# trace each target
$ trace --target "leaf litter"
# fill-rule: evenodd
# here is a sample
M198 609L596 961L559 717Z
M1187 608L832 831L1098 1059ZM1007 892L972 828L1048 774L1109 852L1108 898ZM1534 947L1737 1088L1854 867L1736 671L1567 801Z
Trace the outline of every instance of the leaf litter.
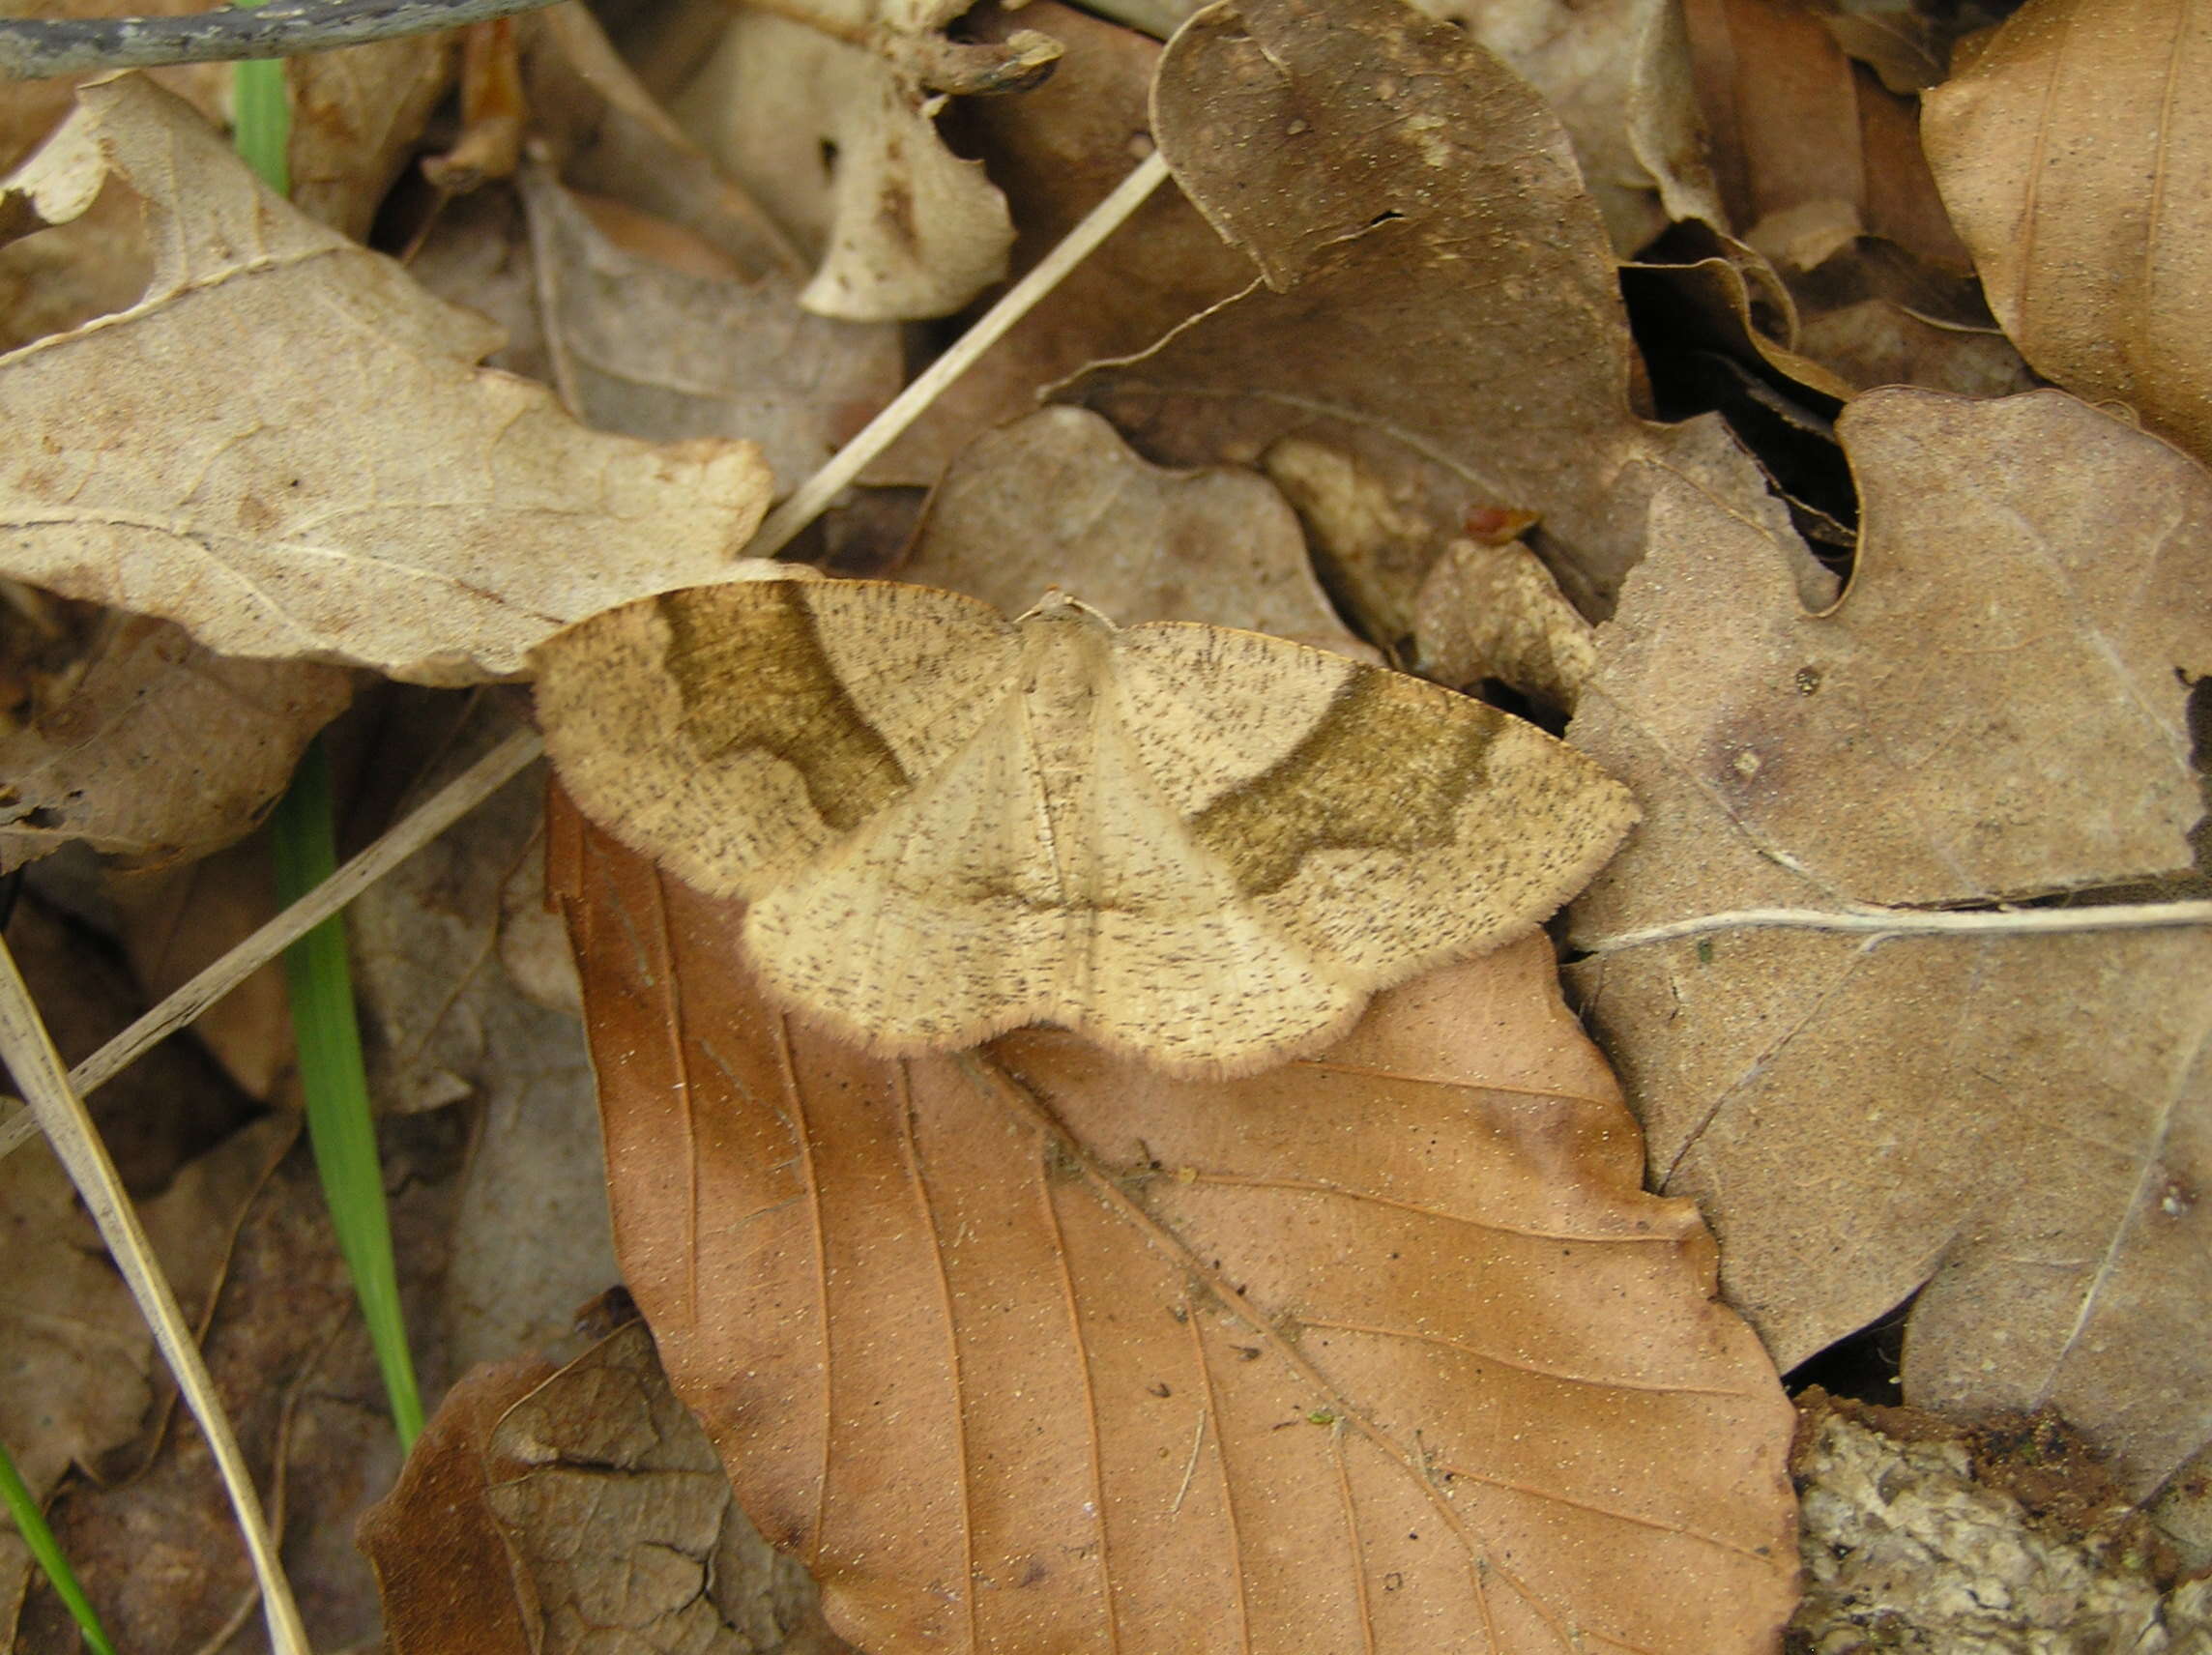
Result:
M1714 604L1732 618L1721 636L1708 616L1676 672L1674 736L1697 729L1696 690L1729 711L1757 706L1754 740L1731 725L1695 755L1735 818L1757 829L1752 855L1724 811L1719 819L1696 816L1711 799L1635 771L1664 804L1627 867L1653 899L1621 907L1626 873L1585 913L1618 927L1716 907L1780 901L1832 905L2094 902L2116 881L2152 894L2178 887L2188 864L2184 836L2194 820L2186 741L2174 737L2177 663L2193 658L2174 640L2203 635L2199 617L2177 602L2162 618L2155 600L2126 625L2103 611L2054 620L2035 607L2050 590L2018 582L1980 559L1954 558L1921 616L1916 651L1869 647L1819 681L1841 691L1858 673L1919 712L1917 726L1902 717L1883 729L1888 745L1919 762L1892 765L1877 787L1852 769L1867 762L1864 742L1821 745L1831 706L1813 693L1821 716L1808 721L1777 717L1770 684L1741 665L1743 640L1790 638L1793 626L1853 624L1874 610L1880 586L1855 584L1832 613L1836 584L1805 555L1785 518L1711 421L1659 427L1639 418L1650 393L1677 413L1675 367L1644 338L1651 385L1610 299L1613 266L1557 129L1476 57L1450 55L1467 82L1491 87L1487 114L1445 97L1442 104L1482 138L1492 167L1441 207L1394 181L1408 171L1418 185L1424 168L1386 167L1363 178L1342 170L1372 158L1342 139L1382 109L1393 134L1435 110L1367 72L1407 48L1408 33L1378 15L1341 33L1296 85L1308 91L1294 119L1306 119L1332 144L1328 160L1279 187L1285 145L1264 119L1251 129L1261 140L1241 158L1179 139L1174 111L1164 109L1160 137L1191 195L1224 226L1233 247L1171 189L1108 246L1086 272L1094 278L1037 314L1043 319L1030 339L1018 333L976 379L966 405L919 435L886 467L886 479L932 483L968 438L998 420L1025 412L1035 391L1092 356L1126 358L1195 312L1229 299L1250 251L1285 291L1260 289L1194 321L1154 355L1184 349L1210 372L1214 352L1225 364L1214 379L1180 366L1185 381L1147 402L1130 391L1131 363L1110 363L1072 393L1124 421L1126 433L1150 460L1257 465L1290 498L1332 591L1370 639L1395 649L1420 648L1422 659L1450 674L1493 675L1494 654L1454 653L1490 622L1473 594L1521 589L1528 566L1510 558L1511 574L1489 559L1499 525L1518 526L1568 593L1588 613L1602 613L1641 551L1646 512L1670 553L1633 576L1616 636L1600 660L1617 681L1622 653L1650 647L1652 622L1638 606L1675 578L1667 560L1689 540L1729 548L1742 569L1764 568L1761 605ZM2155 1479L2155 1467L2187 1458L2193 1438L2174 1398L2203 1392L2183 1355L2157 1348L2162 1317L2168 1342L2197 1345L2146 1258L2168 1258L2185 1279L2204 1252L2191 1230L2200 1086L2180 1069L2200 1014L2192 985L2204 979L2192 934L1958 940L1899 937L1877 944L1800 934L1718 932L1700 945L1604 953L1576 969L1600 1031L1654 1135L1655 1180L1676 1174L1668 1194L1687 1190L1712 1167L1720 1181L1704 1193L1722 1221L1724 1283L1802 1269L1803 1291L1745 1301L1770 1336L1785 1323L1795 1330L1786 1357L1872 1320L1928 1279L1910 1308L1906 1387L1925 1402L2057 1401L2120 1451L2123 1480L2140 1493ZM2011 391L2023 382L1950 275L1941 217L1929 218L1926 194L1899 190L1916 158L1901 147L1894 110L1868 96L1863 74L1850 92L1857 121L1769 124L1786 141L1842 142L1826 159L1808 149L1813 176L1856 146L1860 184L1798 199L1850 202L1856 217L1786 213L1758 239L1766 247L1728 244L1710 216L1703 232L1727 317L1719 348L1789 401L1798 395L1785 381L1805 373L1844 392L1893 378L1972 392ZM656 108L590 24L562 11L520 29L533 122L561 181L552 200L578 205L580 193L621 198L611 210L597 202L581 204L597 247L589 247L582 268L622 269L624 281L652 281L653 265L726 281L731 272L771 272L786 293L804 276L784 236L674 134ZM1059 80L1040 93L969 102L945 119L962 152L979 154L1014 203L1013 224L1042 243L1056 215L1071 219L1147 145L1149 124L1141 97L1156 48L1125 32L1046 3L1007 19L978 21L976 33L1002 40L1013 25L1041 20L1069 48ZM1915 541L1985 546L1989 513L1975 510L1975 492L1996 489L1987 477L1991 438L1965 415L1905 420L1891 397L1851 409L1844 423L1867 500L1869 535L1861 564L1878 559L1916 490L1937 496L1935 527L1914 518ZM98 258L55 246L96 218L123 230L126 247L139 203L121 184L81 163L49 168L41 186L54 218L94 203L55 237L32 236L0 252L2 262L44 247L29 297L72 329L105 310L130 311L144 278L131 276L127 257L108 266L124 273L127 291L69 285ZM2147 711L2108 747L2041 736L2070 719L2068 695L2096 682L2070 668L2054 685L2007 679L2000 697L1971 672L1947 679L1967 652L1935 646L1969 621L1989 673L2006 659L2071 658L2060 645L2085 625L2114 659L2149 668L2116 673L2104 689L2120 682ZM2195 511L2173 479L2067 494L2056 475L2045 484L2035 534L2065 545L2156 540L2163 518L2176 546L2194 546ZM1087 1177L1082 1156L1044 1154L1024 1172L1051 1203L1099 1197L1115 1211L1136 1212L1150 1201L1179 1223L1222 1191L1201 1179L1202 1160L1144 1144L1111 1166L1128 1175L1116 1206L1111 1178ZM989 444L965 459L966 483L983 478L1014 509L983 513L981 537L1009 548L984 559L946 540L916 568L934 580L1056 578L1048 548L1020 545L1018 465L987 464ZM2146 447L2130 449L2112 434L2119 428L2088 424L2040 445L2016 439L2005 487L2023 489L2075 448L2110 462L2110 474L2139 479ZM1875 61L1896 90L1928 80L1926 41L1892 51L1878 36L1888 24L1852 34L1842 16L1820 20L1835 43ZM934 1154L926 1165L888 1167L885 1189L914 1188L917 1183L946 1195L944 1210L983 1223L1004 1222L1003 1200L981 1205L954 1184L932 1183L945 1164ZM788 173L817 191L790 215L802 243L823 225L837 159L820 153L821 127L792 124L796 140L815 142L814 167ZM1522 48L1559 21L1557 7L1466 8L1466 20ZM1119 477L1124 503L1159 489L1164 501L1191 479L1148 478L1105 443L1063 478ZM681 1186L647 1167L627 1170L650 1182L646 1194L627 1202L639 1224L699 1210ZM879 1371L906 1324L842 1323L858 1330L837 1348L861 1372ZM1005 1063L1014 1058L1040 1088L1066 1052L1048 1035L1011 1038L988 1060ZM1701 0L1690 8L1691 69L1701 76L1700 30L1725 15L1730 28L1750 28L1771 8ZM2012 753L2014 770L1993 776L1978 810L1946 797L1951 768L1978 773L1983 752ZM896 1481L873 1502L846 1501L838 1521L882 1526L928 1508L901 1501ZM2052 1276L2074 1284L2101 1246L2104 1283L2071 1330L2064 1292L2052 1311ZM1334 1407L1286 1410L1283 1434L1294 1416L1335 1445L1373 1423L1387 1432L1398 1417L1315 1419ZM1585 114L1569 113L1586 169L1592 149L1588 122L1620 101L1601 95L1579 101L1565 76L1552 96ZM1173 563L1148 566L1142 556L1127 564L1136 603L1166 602ZM1187 84L1191 43L1210 27L1216 38L1207 50L1235 35L1220 13L1170 54L1163 94ZM1838 59L1791 44L1754 56L1826 76L1834 90ZM1556 475L1512 451L1525 429L1548 432L1549 451L1586 476ZM956 1224L947 1234L969 1263L987 1273L1019 1273ZM1275 177L1273 198L1248 222L1220 198ZM1818 387L1804 406L1789 412L1805 445L1827 442ZM2144 1099L2172 1098L2159 1155L2145 1155ZM481 383L474 364L494 339L483 329L448 353L463 369L458 384ZM1359 212L1368 176L1395 189L1380 203L1403 218L1370 224ZM1897 1622L1898 1605L1867 1601L1840 1637ZM1236 619L1239 582L1208 577L1196 590L1226 612L1215 619ZM2197 1473L2185 1466L2160 1509L2167 1534L2195 1532L2171 1505ZM1717 129L1712 155L1720 178L1742 166L1741 139ZM1363 342L1372 361L1359 364L1352 349L1309 359L1297 354L1309 337ZM1587 647L1568 616L1547 634L1560 659L1579 658ZM1063 1512L1057 1483L1039 1503L1004 1507L1004 1522ZM1588 44L1617 74L1631 54L1592 26ZM12 341L53 332L30 311L11 304ZM1328 1501L1288 1500L1268 1521L1310 1522ZM1332 401L1324 421L1310 410L1281 411L1304 391L1318 386ZM500 259L518 260L518 220L483 243ZM843 1069L832 1056L809 1079L834 1075L864 1090L881 1081ZM1439 1022L1480 1023L1479 996L1438 1013ZM513 290L524 322L535 321L539 284L532 277ZM840 417L833 410L797 408L833 442ZM1767 208L1732 225L1740 232L1790 206L1787 196L1761 197ZM1486 410L1469 402L1468 384L1501 386L1507 391ZM1990 1303L1962 1305L1965 1288L1999 1274ZM580 338L611 323L590 306L573 307ZM1703 1111L1737 1072L1752 1078L1712 1112L1702 1133ZM2112 804L2131 783L2154 776L2135 812ZM1406 349L1406 317L1429 313L1449 325L1412 335ZM1247 7L1246 24L1256 35L1288 8ZM1771 1524L1780 1504L1758 1505L1741 1480L1729 1491ZM1838 826L1864 820L1876 850L1853 847ZM1299 1236L1264 1262L1268 1270L1297 1264ZM931 509L930 523L960 520L949 490ZM1514 187L1535 183L1546 211L1527 211ZM886 1379L886 1408L917 1406L911 1393ZM329 1551L304 1542L303 1564L320 1575ZM1788 1152L1730 1157L1737 1145L1787 1145ZM1072 1096L1092 1079L1082 1062L1065 1063ZM1234 512L1186 533L1219 532L1234 541ZM1346 1141L1356 1135L1357 1106L1337 1110ZM1274 1327L1289 1342L1321 1336L1295 1322ZM677 1248L655 1263L709 1269ZM996 1337L963 1300L960 1325ZM1503 481L1479 470L1501 443ZM1268 500L1257 478L1221 487ZM1175 237L1173 250L1148 258L1149 236ZM1787 1604L1788 1582L1774 1586L1767 1626ZM1630 109L1630 151L1651 138ZM1603 719L1604 696L1585 703L1584 725ZM1181 508L1163 504L1162 535L1172 537ZM1673 238L1695 226L1675 225L1652 256L1674 257ZM1657 114L1678 121L1679 85L1655 86L1677 102ZM1270 1358L1234 1351L1234 1375ZM1280 524L1280 503L1253 507L1262 522ZM983 1414L985 1449L1006 1415ZM1287 554L1295 547L1269 527L1260 538ZM1421 255L1391 266L1382 255L1413 247ZM785 1486L803 1486L804 1470L775 1469ZM689 976L661 983L688 997L698 985ZM1932 1153L1931 1121L1954 1130ZM423 912L435 918L438 882L429 881ZM1440 247L1463 254L1456 267L1428 255ZM1991 256L1961 213L1977 259ZM1204 1460L1170 1448L1167 1457L1182 1467ZM1299 39L1298 23L1270 38L1277 45ZM1343 1359L1353 1341L1340 1330L1331 1355ZM750 1169L755 1178L788 1176L790 1168ZM1798 1227L1782 1235L1769 1220L1783 1214ZM1460 1279L1462 1263L1436 1271L1439 1281ZM879 1143L897 1117L870 1121ZM1394 399L1400 382L1430 393ZM999 455L1019 454L1021 426ZM2023 20L2068 8L2030 6ZM1497 170L1497 158L1519 156L1522 166ZM747 1416L746 1429L791 1427ZM1872 227L1897 240L1837 231ZM1213 1296L1234 1316L1235 1291ZM2186 234L2171 244L2176 257L2188 257ZM1832 542L1848 548L1848 530L1832 529ZM898 1447L910 1455L943 1434ZM699 1153L719 1166L724 1156L711 1146ZM1240 1190L1256 1211L1268 1198ZM1696 1252L1695 1238L1677 1239L1677 1252ZM1020 269L1031 255L1023 244L1012 256ZM2138 403L2151 420L2163 419L2144 397ZM1686 213L1686 195L1661 196ZM1187 1186L1177 1181L1179 1165L1194 1174ZM1773 961L1772 980L1761 980L1761 962ZM1704 822L1704 831L1683 831L1683 821ZM1315 1163L1333 1166L1334 1143ZM1662 1318L1670 1338L1690 1337ZM1799 267L1831 244L1826 260ZM1140 1100L1148 1084L1121 1089ZM1542 53L1523 53L1537 73ZM1296 333L1281 326L1284 315L1296 316ZM927 1111L914 1117L914 1128L928 1126Z

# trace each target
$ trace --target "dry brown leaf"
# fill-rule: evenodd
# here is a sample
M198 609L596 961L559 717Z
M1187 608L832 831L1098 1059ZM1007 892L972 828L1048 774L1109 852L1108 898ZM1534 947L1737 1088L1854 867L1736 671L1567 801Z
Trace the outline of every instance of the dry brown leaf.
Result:
M1342 626L1313 574L1296 518L1278 491L1258 474L1230 467L1179 472L1153 467L1130 450L1105 421L1084 409L1053 407L977 438L952 466L932 499L900 578L967 593L1010 613L1021 613L1050 586L1062 585L1125 624L1157 620L1198 621L1275 634L1372 660L1374 653Z
M120 873L105 887L115 909L118 937L148 1004L168 996L276 915L276 889L266 836L257 835L186 865L150 873ZM245 1094L268 1104L278 1100L278 1087L292 1075L294 1054L281 960L270 960L194 1020L190 1034Z
M1143 350L1176 325L1250 285L1252 261L1225 243L1171 181L1159 189L939 399L865 475L873 482L933 485L965 443L995 424L1033 412L1047 388L1094 361ZM1160 48L1154 41L1052 0L1033 0L1015 12L981 6L962 27L1001 38L1021 22L1064 42L1067 50L1050 82L1019 97L969 101L953 112L961 137L983 158L1008 200L1017 229L1008 275L1027 273L1151 150L1149 94Z
M2083 396L2120 398L2202 458L2212 457L2212 107L2197 93L2212 77L2212 32L2183 0L2030 0L1958 76L1927 97L1926 144L1947 206L1971 247L1994 311L2035 367Z
M392 1493L364 1517L361 1540L378 1573L393 1655L577 1655L613 1646L708 1655L842 1655L846 1648L823 1626L816 1591L800 1568L769 1549L737 1507L711 1443L671 1393L643 1323L633 1320L561 1366L538 1356L474 1370L447 1395Z
M753 280L771 274L803 277L806 262L763 208L722 173L652 96L584 7L557 6L533 15L524 36L526 98L532 116L532 135L556 163L564 183L682 225L724 251Z
M1325 1060L1251 1082L1175 1086L1058 1033L1027 1032L970 1056L885 1064L771 1012L736 951L737 918L560 814L550 861L583 968L615 1187L618 1244L679 1391L706 1422L763 1533L813 1568L834 1626L876 1655L929 1648L1064 1655L1080 1650L1561 1652L1603 1641L1693 1655L1769 1649L1792 1597L1791 1502L1781 1476L1790 1413L1749 1334L1709 1297L1711 1254L1691 1208L1643 1195L1637 1139L1600 1062L1557 1000L1550 948L1539 939L1393 994Z
M552 1360L534 1353L470 1369L451 1387L425 1425L392 1489L362 1515L358 1541L377 1578L386 1640L393 1655L541 1655L530 1618L532 1601L521 1586L506 1538L486 1502L485 1448L491 1433L509 1407L559 1371Z
M487 324L428 298L390 262L346 242L270 196L196 115L142 79L131 76L86 90L78 114L11 186L27 228L71 218L112 173L144 194L160 255L153 285L131 310L0 358L0 406L15 438L0 486L10 573L69 594L178 620L208 647L242 655L301 655L355 661L423 682L460 682L515 671L521 652L567 621L639 593L722 577L767 504L767 476L749 445L704 442L659 447L586 431L562 415L542 389L470 364L497 341Z
M345 708L353 687L348 672L315 663L225 658L192 642L181 628L164 622L116 614L103 625L73 692L0 740L0 872L21 865L74 840L150 865L199 858L245 834L287 784L300 752L314 733Z
M291 57L283 62L291 119L287 150L291 203L305 214L363 242L393 180L411 160L424 123L453 82L456 67L453 32L440 31Z
M1623 267L1623 283L1646 327L1676 350L1713 350L1740 363L1761 363L1774 383L1794 382L1797 397L1812 409L1845 401L1861 390L1906 383L1963 395L1996 396L2033 390L2041 383L1989 315L1970 284L1918 265L1894 245L1869 238L1854 239L1815 272L1793 274L1793 287L1758 250L1725 236L1703 236L1685 226L1668 239L1668 261Z
M2093 1433L2140 1494L2201 1443L2212 1282L2212 1104L2199 1056L2212 1025L2212 937L2201 933L1886 940L1761 930L1607 952L1609 939L1650 923L1756 907L1939 906L2018 900L2186 871L2201 802L2185 717L2189 677L2212 672L2212 481L2186 456L2056 392L1983 403L1896 390L1860 397L1841 421L1867 510L1856 574L1834 611L1809 617L1761 537L1682 490L1656 503L1651 556L1634 577L1573 730L1578 742L1633 782L1646 824L1572 914L1572 940L1595 952L1574 979L1645 1121L1660 1188L1699 1199L1723 1241L1723 1282L1787 1368L1918 1292L1906 1336L1905 1399L1932 1408L2057 1407Z
M1846 52L1875 71L1888 91L1901 95L1916 94L1943 79L1952 31L1965 28L1963 8L1939 27L1932 14L1913 0L1825 0L1819 13L1823 26Z
M1269 285L1216 306L1140 358L1097 368L1074 392L1109 415L1152 457L1181 463L1252 458L1287 433L1355 450L1432 537L1393 578L1395 614L1383 617L1385 638L1409 632L1413 590L1470 508L1528 510L1542 516L1548 560L1577 601L1603 607L1641 549L1646 494L1660 476L1686 474L1788 534L1755 469L1714 420L1663 428L1638 420L1628 406L1631 351L1604 230L1559 127L1525 82L1459 32L1387 0L1256 0L1213 6L1179 34L1163 61L1155 99L1161 143L1180 184L1228 239L1257 258Z
M1719 227L1727 223L1705 154L1679 5L1668 0L1414 0L1424 13L1462 27L1524 76L1540 92L1571 136L1584 180L1602 213L1615 249L1623 258L1631 257L1673 220L1698 218Z
M948 92L989 90L994 72L1018 77L1047 69L1058 49L1033 31L998 46L953 46L939 32L966 8L965 0L798 0L775 7L737 11L718 50L675 103L684 126L820 260L799 303L819 314L853 321L893 321L949 314L1004 274L1013 232L1005 202L977 163L954 158L936 131L935 114Z
M525 166L521 179L550 370L569 408L594 428L665 443L709 436L752 439L784 493L820 468L899 388L903 362L897 331L889 326L833 321L797 308L798 279L773 270L753 279L709 244L675 225L572 196L538 166Z

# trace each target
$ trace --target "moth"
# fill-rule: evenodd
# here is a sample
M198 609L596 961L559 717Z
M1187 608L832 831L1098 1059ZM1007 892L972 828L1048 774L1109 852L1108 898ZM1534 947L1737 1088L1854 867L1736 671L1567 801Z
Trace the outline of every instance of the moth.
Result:
M952 592L880 581L757 580L675 591L600 613L559 633L533 653L538 717L560 777L586 814L704 893L745 899L742 945L771 996L839 1034L885 1055L960 1049L1029 1023L1057 1024L1172 1073L1245 1074L1324 1047L1347 1031L1374 992L1525 934L1579 889L1611 855L1637 816L1628 792L1575 750L1500 711L1429 682L1272 636L1179 622L1120 627L1076 599L1054 592L1019 619Z

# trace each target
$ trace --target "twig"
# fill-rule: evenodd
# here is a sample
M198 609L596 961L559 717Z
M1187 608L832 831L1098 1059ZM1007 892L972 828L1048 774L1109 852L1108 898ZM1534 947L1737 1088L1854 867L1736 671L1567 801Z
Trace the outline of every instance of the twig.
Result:
M1597 955L1728 931L1754 929L1789 929L1884 936L2036 934L2187 927L2212 924L2212 900L2191 900L2160 903L1965 912L1879 909L1848 910L1755 909L1701 915L1574 944L1582 954Z
M223 1480L259 1584L272 1645L278 1655L309 1655L310 1647L241 1450L175 1295L152 1252L143 1229L80 1096L73 1089L4 940L0 938L0 1052L27 1099L39 1125L67 1170L143 1315L208 1442Z
M748 557L772 558L817 517L830 502L951 384L1141 205L1169 175L1164 160L1156 149L975 324L817 472L770 514L744 551Z
M26 79L82 73L93 70L151 67L177 63L277 58L447 29L538 9L558 0L278 0L263 8L224 10L187 15L61 19L0 18L0 77Z
M156 1005L73 1070L68 1078L79 1095L87 1095L172 1031L189 1024L253 972L478 805L538 756L543 744L534 729L516 732L344 865L332 878L261 927ZM4 1155L39 1130L33 1112L22 1111L0 1124L0 1155Z

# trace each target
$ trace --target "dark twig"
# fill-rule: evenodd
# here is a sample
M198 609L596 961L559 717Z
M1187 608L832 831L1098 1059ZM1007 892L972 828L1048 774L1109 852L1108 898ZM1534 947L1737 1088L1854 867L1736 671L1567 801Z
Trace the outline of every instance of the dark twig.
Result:
M173 63L277 58L444 29L538 9L554 0L283 0L255 10L237 9L187 15L68 19L0 18L0 77L26 79L80 73L101 69L142 68Z

